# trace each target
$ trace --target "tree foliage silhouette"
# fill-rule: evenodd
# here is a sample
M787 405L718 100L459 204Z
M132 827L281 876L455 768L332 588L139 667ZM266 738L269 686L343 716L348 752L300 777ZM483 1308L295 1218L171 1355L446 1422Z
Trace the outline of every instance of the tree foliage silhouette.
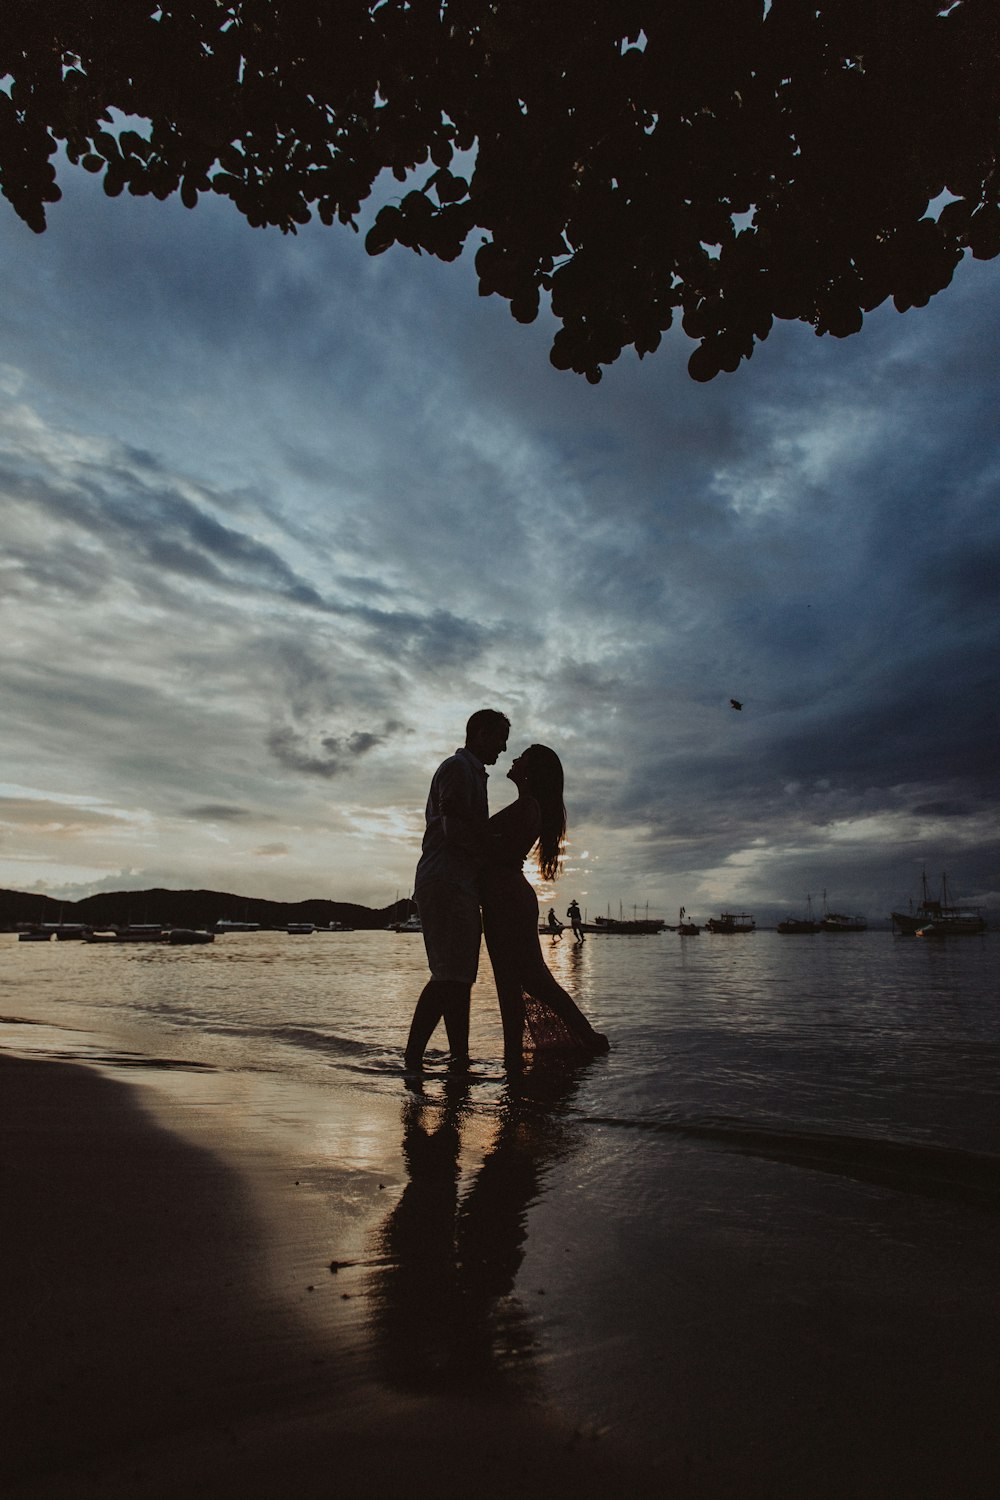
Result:
M397 200L379 208L365 241L372 255L398 245L451 261L473 240L481 295L500 294L518 322L532 322L545 295L559 324L549 357L595 382L625 346L652 353L676 318L697 345L688 368L699 381L736 368L779 318L803 320L820 334L849 335L889 296L902 312L944 289L965 252L986 260L1000 253L998 122L1000 115L1000 5L990 0L629 0L155 0L6 0L0 53L0 188L27 225L44 231L46 205L58 201L56 154L102 177L107 194L179 195L190 209L208 191L228 197L251 225L293 232L312 218L354 226L379 174L389 170L402 186Z

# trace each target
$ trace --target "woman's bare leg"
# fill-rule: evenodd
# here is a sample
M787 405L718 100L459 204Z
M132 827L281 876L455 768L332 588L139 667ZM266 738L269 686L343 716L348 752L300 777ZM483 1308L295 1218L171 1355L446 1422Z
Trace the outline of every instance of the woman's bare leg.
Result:
M520 983L515 980L507 980L501 983L498 979L497 985L504 1039L504 1061L508 1068L520 1069L523 1063L525 1010L523 993Z
M524 1038L524 998L515 963L511 960L509 936L502 923L498 922L490 909L484 907L484 934L494 976L503 1030L505 1066L520 1069L523 1062Z

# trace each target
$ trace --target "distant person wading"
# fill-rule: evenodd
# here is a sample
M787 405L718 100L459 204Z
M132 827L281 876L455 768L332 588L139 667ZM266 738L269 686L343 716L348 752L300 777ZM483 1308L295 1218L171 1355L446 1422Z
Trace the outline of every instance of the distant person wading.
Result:
M583 943L585 939L581 912L577 900L573 899L568 906L566 914L570 921L573 933L577 943Z

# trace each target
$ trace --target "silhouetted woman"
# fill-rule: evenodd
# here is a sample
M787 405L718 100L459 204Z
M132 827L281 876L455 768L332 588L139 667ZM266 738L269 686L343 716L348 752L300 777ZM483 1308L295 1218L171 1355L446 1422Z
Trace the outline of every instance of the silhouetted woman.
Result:
M514 760L508 775L518 789L518 800L489 819L492 853L483 884L483 928L496 982L504 1034L504 1055L508 1066L519 1066L525 1049L592 1053L608 1051L608 1039L596 1031L546 966L539 941L537 895L522 873L523 862L537 845L538 868L543 879L553 880L559 872L566 819L563 797L563 768L557 755L548 747L533 744Z

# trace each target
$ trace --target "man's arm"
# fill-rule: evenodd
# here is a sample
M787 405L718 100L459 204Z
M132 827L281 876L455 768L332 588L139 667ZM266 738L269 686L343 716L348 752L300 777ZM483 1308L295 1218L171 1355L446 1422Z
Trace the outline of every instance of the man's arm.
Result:
M489 849L488 817L476 798L476 790L467 770L457 762L451 762L442 769L438 790L438 804L442 819L443 832L446 842L476 858L484 858Z

